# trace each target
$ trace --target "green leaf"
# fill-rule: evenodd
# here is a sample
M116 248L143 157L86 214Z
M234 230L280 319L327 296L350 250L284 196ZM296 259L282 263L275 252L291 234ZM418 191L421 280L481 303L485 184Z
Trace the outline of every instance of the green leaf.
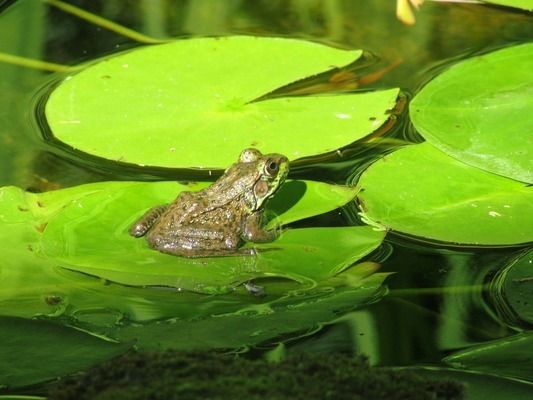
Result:
M361 176L359 183L361 191L358 197L366 218L389 229L411 235L440 241L476 245L506 245L526 243L533 240L533 231L525 228L533 218L533 188L519 182L486 172L469 166L449 157L428 143L423 143L406 147L382 158L370 166Z
M79 150L108 159L137 164L175 168L181 167L223 168L235 161L242 148L253 146L267 152L283 153L292 160L331 151L351 143L373 132L389 118L387 111L395 106L398 89L356 94L278 98L261 101L254 100L282 86L336 67L342 67L360 57L361 51L341 50L310 42L292 39L233 36L235 37L188 39L162 45L145 47L103 60L64 80L51 94L46 106L46 116L53 135L61 141Z
M388 273L375 273L375 267L363 264L356 265L334 277L320 282L317 286L308 290L296 290L295 286L288 283L277 283L267 287L267 302L251 302L249 293L237 304L240 306L231 310L236 294L217 296L218 302L212 300L209 304L202 305L198 302L189 302L188 307L199 313L189 318L175 318L151 324L132 324L124 327L118 331L116 339L123 341L135 341L140 349L160 350L168 348L186 350L212 348L240 348L275 340L282 342L311 335L348 312L378 300L387 292L381 286ZM274 300L269 300L272 293L271 286L285 295L277 296L274 291Z
M447 368L425 367L408 367L399 369L404 370L412 371L418 375L431 379L460 381L465 384L465 399L472 400L502 399L509 400L520 400L533 397L533 384L521 381L501 377L499 373L497 375L487 374L483 374L467 371L456 370Z
M530 380L533 373L533 364L530 362L533 357L533 334L530 332L520 334L493 341L458 352L449 356L444 359L445 362L457 368L463 368L471 370L496 374L500 376L510 377L527 380Z
M318 282L314 287L305 286L289 280L268 278L257 283L265 287L266 296L259 298L252 296L241 286L230 293L213 296L188 292L111 284L87 275L66 270L58 266L54 261L36 257L31 253L24 253L21 248L18 253L10 254L0 268L2 279L0 287L0 314L27 318L40 317L55 318L58 322L65 321L71 326L122 342L135 341L137 347L147 349L176 348L185 350L213 348L239 348L271 340L281 335L295 337L311 334L323 325L360 306L376 301L386 293L381 285L388 273L376 273L377 265L369 262L356 265L334 276Z
M491 287L495 302L500 310L508 314L506 317L517 318L530 324L533 324L533 310L532 306L533 302L533 248L521 254L499 273Z
M484 2L489 3L505 6L513 7L531 11L532 9L533 11L533 0L483 0Z
M533 126L528 116L533 115L533 82L531 78L533 67L533 43L511 47L467 60L453 66L426 85L416 96L410 105L410 116L417 130L431 143L446 153L464 162L491 172L533 184L533 143L531 136Z
M147 183L133 182L104 182L36 195L25 193L15 188L4 188L0 193L5 201L0 201L0 206L6 226L2 231L19 250L42 258L65 268L90 274L123 284L143 286L151 285L168 286L205 293L218 293L227 291L248 280L268 276L278 276L313 285L318 281L336 274L376 248L383 240L384 232L377 232L368 227L289 229L278 239L271 243L246 245L258 249L258 255L238 255L230 257L191 259L164 254L149 248L145 240L132 238L126 231L147 208L172 201L181 190L197 190L207 184L183 185L172 182ZM355 197L355 188L329 185L317 182L288 181L276 195L271 212L279 215L273 222L286 223L335 209ZM10 225L23 229L20 235L14 235ZM28 237L30 243L25 243L24 236Z
M131 346L124 344L113 343L74 329L65 327L44 321L28 320L11 317L0 317L0 372L0 386L11 388L18 387L53 379L63 375L69 374L83 370L125 352Z

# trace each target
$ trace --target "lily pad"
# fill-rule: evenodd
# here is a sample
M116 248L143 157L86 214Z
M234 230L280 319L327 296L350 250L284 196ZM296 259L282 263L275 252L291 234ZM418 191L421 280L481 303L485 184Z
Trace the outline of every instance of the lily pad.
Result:
M283 334L283 338L304 336L317 331L323 325L334 320L344 313L380 299L387 292L382 285L383 281L389 274L376 272L378 266L373 263L357 264L334 276L318 282L314 287L305 286L289 280L270 279L260 284L265 286L266 296L257 299L240 287L230 293L211 296L186 291L160 290L111 284L100 279L61 268L56 261L36 257L23 246L19 246L18 252L9 253L6 261L0 267L0 314L28 318L51 318L59 324L65 321L73 327L121 342L135 342L138 348L149 349L176 348L185 350L215 348L239 348L272 340Z
M499 274L497 278L491 287L497 307L506 313L510 313L513 320L517 317L522 321L531 324L533 323L533 249L529 249L515 259L503 270Z
M464 164L446 155L428 143L423 143L406 147L384 157L373 164L361 175L358 185L362 188L358 198L366 218L374 223L395 231L432 240L473 245L507 245L528 243L533 240L533 231L526 228L527 222L533 220L533 187Z
M308 290L295 290L294 285L287 286L286 295L270 300L271 290L267 287L267 302L252 304L248 293L238 309L228 310L229 295L217 296L221 302L210 301L209 308L192 301L188 306L201 313L193 318L175 318L151 324L131 324L120 329L115 338L121 341L135 341L140 349L149 350L159 350L168 348L185 350L213 348L237 348L275 341L281 342L310 335L336 320L343 314L377 301L385 295L386 291L382 284L388 273L375 273L375 268L363 264L352 267L334 277L322 281L315 287ZM277 283L274 287L279 288L284 286ZM228 311L220 312L224 307Z
M4 386L10 388L25 386L43 381L55 379L59 376L69 374L83 370L125 352L131 345L114 343L71 328L64 327L46 321L28 320L18 318L1 316L0 321L0 355L0 387Z
M510 377L527 380L530 380L533 373L533 365L531 361L533 358L533 336L532 332L527 332L513 336L496 340L458 352L449 356L443 360L456 368L462 368L470 370L496 374L501 376L503 370L506 377Z
M513 400L519 400L533 396L533 384L526 382L502 377L501 374L486 374L463 370L455 370L450 368L430 367L408 367L399 369L402 370L412 371L427 378L443 380L447 379L461 382L465 384L465 399L472 400L500 399Z
M384 233L375 231L368 227L289 229L277 240L271 243L253 245L259 252L255 255L193 259L171 256L149 249L145 240L130 237L127 231L136 218L151 206L171 202L180 191L198 189L206 185L183 185L172 182L147 183L133 182L105 182L36 195L26 193L16 188L5 188L0 192L5 200L0 205L4 222L27 228L18 238L7 226L3 231L28 252L26 246L37 256L66 268L94 275L124 284L144 286L148 285L169 286L205 293L218 293L227 291L249 279L268 276L278 276L313 285L318 281L338 273L377 247L383 239ZM289 181L277 194L270 213L279 215L273 222L282 224L332 210L350 201L355 195L355 189L315 182Z
M533 67L533 43L511 47L467 60L453 66L428 83L415 97L410 105L410 116L416 129L423 135L425 139L446 153L464 162L491 172L525 182L533 183L533 142L532 138L533 124L529 116L533 114L533 82L531 78Z
M145 47L102 60L74 76L67 77L50 95L45 112L48 123L54 136L66 144L87 153L112 160L135 164L175 168L182 167L225 168L244 147L255 146L266 152L278 152L294 159L331 151L351 143L373 132L388 119L387 111L395 106L398 89L354 94L275 98L261 101L253 101L291 82L351 63L363 53L358 50L342 50L306 41L291 39L236 36L232 37L181 40L162 45Z
M56 215L48 221L41 240L42 254L59 262L65 267L125 284L141 286L151 285L176 287L201 292L211 293L224 292L250 279L268 276L280 276L313 285L315 280L324 279L339 272L377 247L385 235L367 227L290 229L273 243L253 244L259 253L254 255L192 259L164 254L150 249L144 239L134 239L126 232L136 218L149 207L171 201L179 191L190 188L171 182L155 183L114 183L100 186L102 190L96 192L88 188L88 194L69 203ZM278 218L280 223L315 214L319 210L325 211L335 208L355 196L354 188L341 188L333 186L330 196L338 200L332 202L323 196L329 185L313 182L288 182L287 187L304 185L303 198L310 195L314 200L299 201L292 207L281 213ZM290 204L291 200L282 192L277 194L278 204ZM295 192L289 189L285 194Z

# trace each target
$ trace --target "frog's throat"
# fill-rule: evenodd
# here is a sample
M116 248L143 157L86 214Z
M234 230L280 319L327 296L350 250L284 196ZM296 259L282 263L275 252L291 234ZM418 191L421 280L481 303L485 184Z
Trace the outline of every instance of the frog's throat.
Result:
M288 171L288 164L286 163L281 164L281 165L277 175L269 183L269 189L264 195L260 197L256 196L253 190L250 191L245 194L245 199L246 203L250 210L257 210L262 208L265 203L271 198L282 185L287 177Z

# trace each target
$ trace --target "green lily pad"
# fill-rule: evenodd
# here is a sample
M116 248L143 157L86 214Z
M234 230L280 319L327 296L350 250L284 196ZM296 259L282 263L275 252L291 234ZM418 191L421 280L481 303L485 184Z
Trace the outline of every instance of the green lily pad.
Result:
M489 3L505 6L524 9L525 10L529 10L529 11L533 10L533 0L483 0L484 2Z
M169 286L205 293L218 293L227 291L249 279L268 276L278 276L313 285L318 281L338 273L377 247L383 239L385 232L377 232L368 227L289 229L273 243L252 244L258 251L258 255L193 259L167 255L150 249L145 240L132 238L127 232L129 227L147 208L172 201L181 190L196 190L206 184L184 185L172 182L147 183L133 182L103 182L37 195L23 192L16 188L5 188L0 192L5 201L0 202L0 210L5 223L26 229L17 237L7 226L2 232L20 244L14 248L23 247L23 251L70 269L94 275L124 284L144 286L148 285ZM355 189L315 182L288 181L276 195L269 212L279 216L272 221L282 224L332 210L350 201L355 195Z
M504 378L499 374L486 374L462 370L456 370L449 368L427 367L408 367L399 369L402 370L412 371L427 378L443 380L447 379L461 382L465 384L465 399L472 400L500 399L511 400L520 400L533 396L533 384L526 382L513 379Z
M458 352L449 356L444 359L445 362L457 368L462 368L470 370L496 374L501 376L503 374L507 377L530 380L533 373L533 365L531 361L533 357L533 336L532 332L527 332L513 336L496 340Z
M473 245L507 245L528 243L533 240L533 231L527 228L527 221L533 220L533 188L519 182L473 168L450 157L435 148L429 142L406 147L380 159L369 167L360 177L359 184L361 191L358 198L366 218L374 223L395 231L432 240Z
M43 381L55 379L60 376L80 371L125 352L131 345L110 342L83 332L44 321L28 320L18 318L1 316L0 321L0 375L0 387L4 386L10 388L25 386Z
M213 348L239 348L274 341L282 342L311 335L339 318L343 314L377 301L387 293L382 284L388 273L375 273L375 267L362 264L352 267L334 277L319 282L316 287L305 290L295 290L294 285L286 284L283 296L269 300L272 292L270 285L266 290L266 302L251 303L249 294L239 303L241 307L231 310L230 295L217 296L220 302L211 301L208 308L195 302L189 302L189 307L201 313L191 318L175 318L151 324L134 324L121 328L114 338L121 341L134 341L141 350L159 350L168 348L185 350ZM285 285L278 283L272 286L272 289L280 289Z
M66 79L52 92L46 105L46 118L54 136L68 145L87 153L112 160L135 164L177 168L182 167L223 168L232 163L243 148L251 146L260 148L264 152L282 153L293 159L329 152L353 142L373 132L388 119L387 111L395 106L398 89L355 94L276 98L262 101L254 100L292 82L353 62L363 53L358 50L342 50L306 41L291 39L236 36L232 37L181 40L162 45L145 47L105 59Z
M19 244L19 250L7 254L6 261L0 265L0 314L28 318L53 318L59 323L66 321L71 326L122 342L135 342L137 347L147 349L177 348L185 350L213 348L240 348L272 340L281 335L286 338L306 335L317 331L323 325L334 320L344 313L380 299L386 292L382 285L383 281L389 274L376 272L377 266L373 263L357 264L334 276L320 281L313 287L305 286L289 280L268 279L265 283L257 282L266 288L266 296L259 298L252 297L244 288L240 287L230 293L211 296L184 291L164 290L110 284L100 279L61 268L55 260L36 257Z
M86 196L73 200L48 221L41 240L42 254L62 263L65 267L128 285L149 285L168 286L208 293L224 292L250 279L267 276L281 276L301 282L323 279L339 272L377 247L382 241L384 234L365 227L290 229L274 242L263 244L252 244L258 251L257 255L192 259L163 254L149 248L144 239L134 239L126 232L138 216L151 206L168 202L175 198L178 192L189 187L171 182L156 183L112 183L100 185L101 191L90 190L96 185L90 185ZM309 196L315 200L298 201L295 206L282 211L278 218L282 223L332 209L348 201L355 196L354 188L341 188L316 182L289 181L287 187L303 187L303 198ZM291 200L285 194L295 194L292 188L277 194L278 204L290 204ZM323 195L332 187L329 197L336 199L332 202Z
M432 144L453 157L484 170L529 183L533 183L533 141L531 137L533 125L529 116L533 114L533 82L531 78L533 67L533 43L511 47L467 60L453 66L426 85L414 98L410 107L410 116L416 129Z
M532 325L533 321L533 249L529 249L515 259L504 269L499 274L496 280L491 286L493 296L498 308L503 311L512 315L505 315L513 319L517 317L521 320Z

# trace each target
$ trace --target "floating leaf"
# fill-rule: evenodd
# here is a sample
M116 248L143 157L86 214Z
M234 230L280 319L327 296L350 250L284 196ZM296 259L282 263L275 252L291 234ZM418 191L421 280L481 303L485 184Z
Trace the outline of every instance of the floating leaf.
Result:
M6 386L10 388L25 386L43 381L55 379L60 376L80 371L125 352L131 346L124 344L113 343L74 329L60 326L46 321L27 320L18 318L1 316L0 321L0 375L0 386Z
M457 368L462 368L501 375L502 371L505 376L521 379L530 380L533 373L533 365L531 361L533 357L533 334L528 332L493 341L458 352L449 356L444 359L445 362Z
M533 384L522 381L501 377L499 373L495 374L484 374L461 370L456 370L448 368L424 367L408 367L399 369L411 371L430 379L459 381L465 384L465 399L472 400L500 399L513 400L518 400L533 397Z
M532 119L527 117L533 114L533 86L531 75L533 68L533 44L529 43L500 50L482 56L471 58L453 66L435 78L420 91L413 100L410 107L410 116L417 130L431 143L446 153L464 162L491 172L533 184L533 142L531 133L533 129Z
M224 292L250 279L267 276L279 276L310 284L338 273L377 247L383 239L385 233L374 231L369 227L290 229L274 242L262 244L247 244L259 250L257 256L239 255L228 257L191 259L163 254L149 248L145 240L132 238L126 231L147 208L172 201L181 190L198 189L206 185L183 185L172 182L147 183L131 182L105 182L37 195L25 193L15 188L4 188L1 192L6 201L0 203L0 210L5 211L4 222L26 222L22 225L32 234L28 244L9 229L2 230L24 246L24 252L33 253L66 268L91 274L124 284L144 286L148 285L169 286L206 293ZM355 188L334 186L316 182L288 181L276 196L272 212L279 215L277 221L285 223L332 210L351 200L355 195Z
M533 221L533 188L519 182L473 168L446 155L427 143L406 147L380 159L369 167L362 175L359 182L361 189L359 199L366 217L372 221L393 230L415 236L441 241L477 245L505 245L526 243L533 240L533 230L525 229L526 221Z
M288 230L278 239L271 243L252 245L260 252L255 256L244 255L240 256L191 259L164 254L150 249L144 239L133 239L126 231L136 218L149 207L171 201L179 191L188 187L170 182L155 183L118 183L99 186L104 190L96 192L89 189L87 196L72 201L48 222L42 238L42 254L61 262L65 267L129 285L151 285L168 286L208 293L224 291L251 279L264 276L281 276L303 282L309 279L320 280L339 272L377 247L385 235L368 227L318 228ZM330 210L355 196L354 188L341 188L320 183L298 181L290 183L285 186L303 187L303 198L308 196L315 200L300 201L294 206L295 212L291 218L293 209L289 208L278 216L281 222L294 220L294 216L302 217L314 215L317 210ZM283 194L294 194L294 190L277 193L278 204L288 204L295 199L287 198ZM333 190L325 197L329 186Z
M521 320L527 323L533 324L533 249L530 249L515 259L503 270L499 273L497 278L491 287L493 290L494 300L498 308L505 313L509 313L513 319L517 317Z
M360 57L361 51L341 50L310 42L292 39L235 36L222 38L206 38L182 40L163 45L144 47L100 61L78 74L67 78L52 92L46 106L46 116L53 135L61 141L79 150L108 159L137 164L166 167L186 167L223 168L232 163L243 148L253 146L265 152L278 152L294 159L335 150L371 133L388 119L387 111L395 106L398 89L356 94L278 98L261 101L252 101L290 82L314 75L329 69L343 66Z

